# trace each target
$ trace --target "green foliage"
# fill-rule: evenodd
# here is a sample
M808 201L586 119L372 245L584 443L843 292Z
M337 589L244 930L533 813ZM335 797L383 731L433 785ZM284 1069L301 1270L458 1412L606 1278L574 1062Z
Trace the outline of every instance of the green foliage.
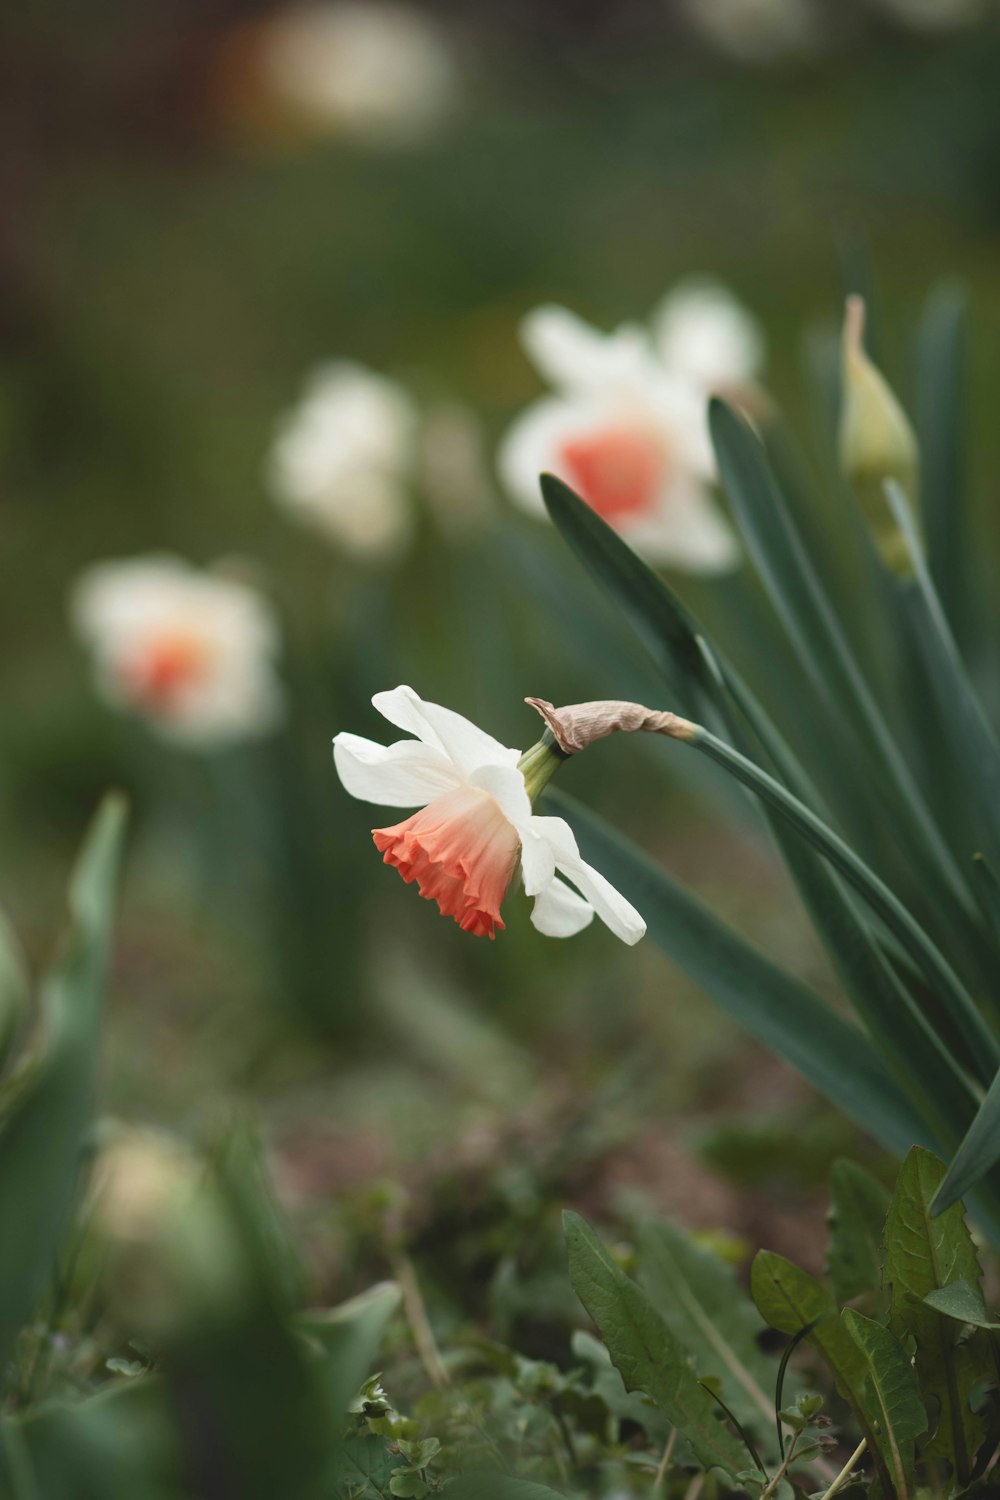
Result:
M846 1308L843 1315L845 1327L862 1354L865 1370L863 1398L871 1426L898 1500L907 1500L912 1491L915 1457L915 1441L926 1429L927 1415L918 1390L916 1374L902 1345L889 1329L865 1317L852 1308Z
M0 1250L0 1368L10 1359L14 1338L52 1285L58 1257L71 1214L83 1163L82 1149L92 1107L98 1039L108 966L113 910L125 822L124 807L119 799L108 799L94 823L70 884L69 904L72 924L61 959L42 987L42 1045L27 1061L0 1126L0 1221L4 1226Z
M565 1227L571 1281L578 1296L599 1329L627 1389L642 1391L657 1403L687 1439L699 1460L708 1468L718 1467L733 1477L745 1467L746 1452L719 1422L711 1398L699 1383L688 1362L688 1355L644 1293L628 1278L586 1224L575 1214L566 1214Z
M866 1294L878 1293L881 1282L881 1246L890 1197L880 1182L863 1167L847 1159L839 1159L832 1164L830 1175L831 1203L828 1217L829 1235L826 1268L836 1296L841 1303Z

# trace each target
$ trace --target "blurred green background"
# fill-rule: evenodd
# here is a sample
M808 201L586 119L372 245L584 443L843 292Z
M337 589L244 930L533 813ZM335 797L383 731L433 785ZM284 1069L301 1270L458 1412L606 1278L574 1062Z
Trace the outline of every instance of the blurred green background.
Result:
M197 1132L236 1103L261 1123L283 1195L317 1240L317 1275L331 1275L330 1204L340 1205L334 1246L361 1242L371 1182L405 1181L416 1199L432 1183L443 1237L476 1193L508 1228L468 1251L470 1275L508 1251L547 1194L612 1204L632 1192L700 1227L718 1226L807 1257L823 1210L810 1194L827 1160L854 1138L785 1068L749 1044L648 945L625 951L600 926L564 945L537 937L515 895L507 931L494 946L469 940L382 868L367 839L372 815L339 788L328 753L337 729L381 736L369 696L402 680L522 747L537 736L521 697L640 696L643 658L544 528L504 511L487 535L460 545L425 516L414 548L394 566L365 572L283 516L267 493L264 468L276 421L319 360L350 357L403 381L420 401L461 401L482 423L486 452L540 385L518 343L518 319L540 301L561 301L603 327L645 315L677 277L706 272L725 280L766 326L769 386L815 457L827 458L830 414L815 394L846 289L861 274L874 290L881 360L904 399L912 399L912 331L928 289L945 277L962 281L973 299L971 508L988 578L995 563L1000 229L1000 26L993 7L941 6L940 25L915 27L875 1L816 7L810 44L734 48L668 2L426 6L454 56L455 98L434 131L406 143L293 130L233 108L232 48L273 10L244 2L93 0L8 14L0 51L0 481L5 566L0 601L0 897L38 962L60 920L65 866L104 787L125 786L135 816L105 1071L107 1109ZM282 616L291 723L273 742L204 757L172 749L100 703L66 617L67 590L85 564L164 548L203 565L230 554L245 559ZM565 785L630 831L767 951L825 985L825 965L774 859L711 778L694 784L662 747L612 746L566 772ZM675 579L683 598L711 615L712 588Z

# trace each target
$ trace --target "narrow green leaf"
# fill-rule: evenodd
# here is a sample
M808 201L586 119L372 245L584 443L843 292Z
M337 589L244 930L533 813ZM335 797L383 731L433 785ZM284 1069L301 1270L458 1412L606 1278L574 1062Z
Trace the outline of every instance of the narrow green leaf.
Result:
M72 925L62 958L43 986L42 1003L47 1036L45 1049L21 1085L0 1128L0 1220L4 1227L0 1251L0 1368L8 1356L18 1330L32 1314L52 1279L59 1245L73 1206L85 1132L91 1113L97 1045L110 951L113 910L126 815L121 799L109 797L95 819L70 884L69 902Z
M872 1424L877 1426L877 1442L899 1500L909 1500L912 1488L916 1440L927 1428L926 1412L918 1388L916 1375L903 1346L891 1331L849 1307L843 1314L844 1324L862 1354L866 1371L864 1391Z
M694 641L699 629L688 611L655 573L633 553L615 532L563 482L549 474L541 475L542 495L553 523L592 577L610 594L640 637L668 684L686 703L696 701L703 682L703 667Z
M885 1224L883 1278L889 1297L889 1326L900 1339L913 1339L915 1347L914 1364L924 1402L941 1412L937 1428L923 1456L948 1460L962 1484L968 1482L972 1456L982 1434L982 1425L974 1418L969 1406L971 1380L994 1373L991 1368L966 1373L966 1384L960 1380L955 1350L963 1329L926 1302L927 1296L960 1281L977 1287L982 1279L979 1258L959 1204L932 1218L932 1202L946 1172L943 1164L931 1153L915 1146L901 1167Z
M741 1424L774 1447L774 1361L763 1353L757 1340L765 1325L731 1270L718 1257L696 1245L680 1228L661 1221L645 1221L638 1233L638 1270L640 1283L678 1341L691 1353L698 1377L718 1381L720 1394Z
M846 640L836 614L774 482L764 451L745 421L717 397L710 402L710 425L721 479L748 548L806 672L828 685L830 733L837 736L847 717L861 733L881 791L892 814L892 830L947 902L951 918L967 926L968 915L962 878Z
M807 986L761 955L630 843L583 806L560 792L547 791L544 804L570 821L585 856L632 901L647 921L649 933L658 946L721 1006L762 1043L786 1059L823 1093L892 1151L901 1155L915 1142L927 1138L927 1133L864 1034L827 1007Z
M948 1210L980 1182L1000 1158L1000 1070L999 1068L974 1118L953 1157L935 1198L933 1208L935 1214Z
M830 1167L831 1205L827 1216L830 1234L827 1250L827 1271L838 1300L845 1302L863 1294L878 1292L881 1282L881 1248L890 1195L876 1178L864 1168L849 1160L839 1159Z
M967 299L960 287L943 284L931 293L921 322L918 349L917 426L921 459L921 500L930 567L939 592L961 636L968 605L963 552L968 527L964 511L964 479L962 415L965 401Z
M732 1478L747 1466L745 1447L718 1420L712 1400L699 1383L688 1361L687 1352L674 1338L666 1324L642 1290L628 1278L584 1221L577 1214L565 1213L564 1224L571 1280L577 1295L595 1323L628 1390L642 1390L653 1399L688 1440L699 1460L709 1468L719 1467Z
M766 800L790 825L828 860L880 918L924 975L931 991L947 1006L952 1021L966 1042L970 1065L985 1082L1000 1062L1000 1045L959 976L923 927L896 895L824 821L759 766L701 726L691 725L686 742L729 770L734 777ZM940 1047L942 1064L958 1069L939 1036L928 1026L929 1039ZM901 989L901 999L909 1001L908 993Z
M974 886L979 903L995 942L1000 946L1000 885L995 872L983 855L977 852L973 857Z

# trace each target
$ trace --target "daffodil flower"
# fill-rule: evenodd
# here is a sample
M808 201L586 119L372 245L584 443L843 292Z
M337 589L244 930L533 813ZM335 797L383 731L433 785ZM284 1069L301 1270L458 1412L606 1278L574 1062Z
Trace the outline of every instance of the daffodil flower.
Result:
M94 655L98 689L111 704L134 711L163 736L193 747L204 748L257 736L273 728L284 712L283 693L274 667L280 641L277 623L268 601L253 587L238 579L201 571L170 555L96 563L81 576L71 596L73 626Z
M557 474L649 561L701 574L718 574L737 567L741 555L736 539L713 494L714 465L705 418L705 392L687 374L666 369L645 330L628 324L605 336L561 307L542 307L527 317L521 332L527 353L556 390L533 403L517 417L503 440L498 457L500 474L513 498L531 512L545 514L538 486L539 471Z
M390 723L414 736L386 746L346 732L334 739L335 766L346 790L357 798L387 806L419 809L401 823L373 830L373 839L384 860L465 931L492 939L504 926L500 907L519 867L526 894L534 899L531 921L543 935L566 938L584 929L597 914L620 940L633 945L645 934L645 923L629 902L581 857L573 832L562 818L534 814L533 801L563 755L541 743L526 754L507 747L457 713L421 699L410 687L401 686L375 695L372 704Z

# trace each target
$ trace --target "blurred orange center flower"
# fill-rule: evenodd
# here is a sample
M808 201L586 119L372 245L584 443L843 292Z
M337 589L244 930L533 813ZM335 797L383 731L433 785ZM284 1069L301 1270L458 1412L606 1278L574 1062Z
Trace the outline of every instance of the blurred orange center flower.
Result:
M151 711L169 710L184 693L204 679L211 667L212 654L211 647L203 635L189 630L172 630L143 642L140 649L122 664L123 685L127 692Z
M636 428L610 427L568 438L563 443L561 453L563 469L573 486L594 510L606 519L637 515L654 508L666 477L667 452L654 435Z
M506 930L499 910L520 858L520 839L493 796L477 788L463 787L439 797L401 823L389 828L373 830L373 838L386 863L395 866L407 884L416 881L420 895L437 903L442 914L454 918L463 931L494 939L495 929Z

